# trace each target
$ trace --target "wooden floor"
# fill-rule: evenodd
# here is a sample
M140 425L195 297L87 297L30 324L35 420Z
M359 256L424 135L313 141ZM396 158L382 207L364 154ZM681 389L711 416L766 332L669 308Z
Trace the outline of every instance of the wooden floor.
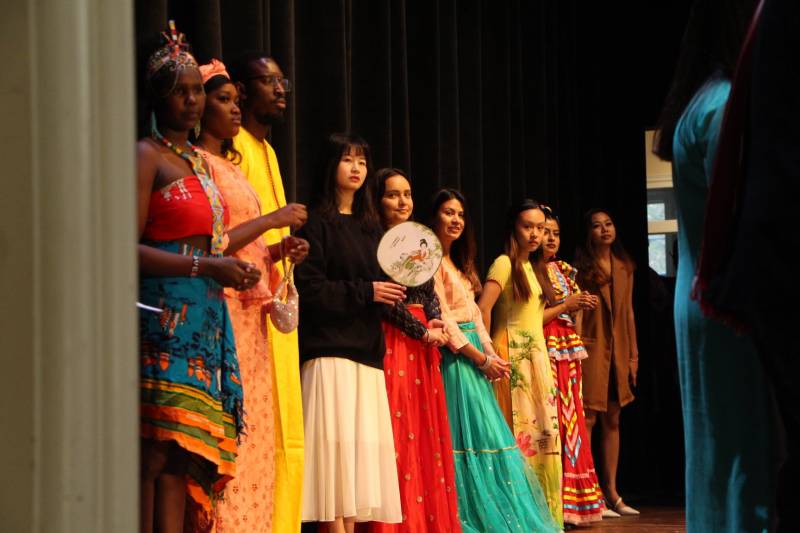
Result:
M572 529L570 533L596 532L615 533L652 532L662 533L671 532L686 532L684 510L676 507L646 507L638 507L641 513L638 517L626 517L606 519L597 523Z

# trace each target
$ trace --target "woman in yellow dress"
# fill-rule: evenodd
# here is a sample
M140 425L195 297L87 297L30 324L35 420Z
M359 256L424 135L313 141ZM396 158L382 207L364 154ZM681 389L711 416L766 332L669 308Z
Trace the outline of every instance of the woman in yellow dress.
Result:
M543 332L544 302L552 300L552 287L547 278L546 266L541 259L541 247L544 231L545 215L539 204L533 200L524 200L509 211L504 240L504 254L499 256L490 267L478 305L498 355L512 363L510 380L495 381L495 393L521 450L538 477L554 521L563 525L561 447L556 404L557 391L553 380Z

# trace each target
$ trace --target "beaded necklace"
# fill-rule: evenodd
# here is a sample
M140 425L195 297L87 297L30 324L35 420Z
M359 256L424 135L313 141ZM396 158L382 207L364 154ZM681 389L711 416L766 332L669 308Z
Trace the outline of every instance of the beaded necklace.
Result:
M185 160L190 163L193 172L200 182L208 198L213 214L211 246L211 255L222 256L225 248L224 241L224 208L221 194L207 171L202 157L193 145L187 141L190 150L183 150L161 135L157 128L154 114L151 118L151 135L153 139L159 142Z

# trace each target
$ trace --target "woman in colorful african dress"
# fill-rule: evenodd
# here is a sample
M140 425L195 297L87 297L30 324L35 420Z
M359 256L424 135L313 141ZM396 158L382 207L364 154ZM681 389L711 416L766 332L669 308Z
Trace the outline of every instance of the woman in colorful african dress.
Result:
M553 296L541 253L545 216L541 206L536 201L527 199L511 207L507 215L504 236L504 252L491 265L478 303L485 326L492 332L493 343L500 357L511 364L510 382L495 383L500 405L511 406L510 412L504 413L522 452L538 477L553 518L559 524L563 524L562 505L562 473L560 436L556 403L557 391L553 381L542 328L545 302L552 302Z
M588 356L581 339L576 332L573 316L582 309L593 309L599 304L597 296L581 291L575 280L577 272L572 266L556 257L560 246L560 233L559 222L549 207L543 206L546 218L543 245L543 258L547 263L547 273L554 292L554 300L544 311L544 335L555 383L558 389L557 402L562 448L563 481L562 485L564 522L576 525L598 521L604 517L604 502L594 465L586 430L581 390L582 376L581 360Z
M402 524L371 523L371 530L385 532L424 532L432 530L443 532L460 532L451 437L441 367L441 356L437 347L448 341L432 279L418 287L407 287L405 300L388 308L383 327L385 338L384 372L394 435L403 519ZM386 168L375 172L376 200L384 228L388 229L408 220L412 216L413 202L409 177L400 169Z
M213 503L235 473L237 439L243 429L243 394L231 327L222 287L250 288L258 282L261 273L253 264L223 255L227 209L202 157L188 141L189 132L201 117L205 102L201 73L172 22L166 44L150 56L146 69L147 113L150 119L150 134L137 143L137 185L139 245L140 301L156 310L140 310L141 477L140 514L141 532L183 533L186 502L203 513L187 513L202 518L202 523L189 526L196 531L209 528Z
M241 119L236 89L222 63L213 59L210 64L200 66L206 98L198 144L200 153L206 160L215 184L223 196L230 212L225 253L256 265L265 273L252 288L241 292L226 288L225 293L234 333L244 393L244 409L247 415L245 433L241 438L237 459L237 475L228 485L224 498L217 506L215 516L216 532L267 533L272 531L275 471L275 451L273 402L274 398L272 368L267 325L273 297L269 284L281 275L273 266L273 261L280 261L282 252L292 262L301 262L307 253L308 243L295 237L288 237L281 243L268 248L261 235L268 229L287 226L300 227L306 220L305 206L292 204L262 216L258 196L236 163L240 155L233 150L231 140L239 131Z
M489 379L508 379L510 364L497 356L474 299L474 290L481 288L475 265L475 245L464 196L454 189L443 189L435 195L430 223L443 247L443 261L435 276L435 287L449 338L447 345L442 347L442 368L455 461L459 515L463 531L471 533L519 531L554 532L561 529L553 519L536 475L525 459L499 408Z

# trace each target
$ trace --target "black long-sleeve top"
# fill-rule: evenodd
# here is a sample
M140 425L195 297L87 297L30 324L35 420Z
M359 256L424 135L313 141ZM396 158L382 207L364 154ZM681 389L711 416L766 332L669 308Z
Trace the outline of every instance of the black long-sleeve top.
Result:
M409 287L406 291L406 299L402 302L398 302L393 306L387 308L385 316L386 320L395 326L408 336L418 340L423 338L427 331L426 325L410 313L406 305L415 304L422 304L427 320L442 318L438 297L435 294L433 278L427 282L417 287Z
M372 232L351 215L338 214L331 222L312 211L306 224L297 234L311 243L307 259L296 268L295 280L300 297L299 345L301 362L320 357L332 356L345 358L376 368L382 368L385 346L381 323L385 305L373 302L372 282L382 279L376 255L380 234Z

